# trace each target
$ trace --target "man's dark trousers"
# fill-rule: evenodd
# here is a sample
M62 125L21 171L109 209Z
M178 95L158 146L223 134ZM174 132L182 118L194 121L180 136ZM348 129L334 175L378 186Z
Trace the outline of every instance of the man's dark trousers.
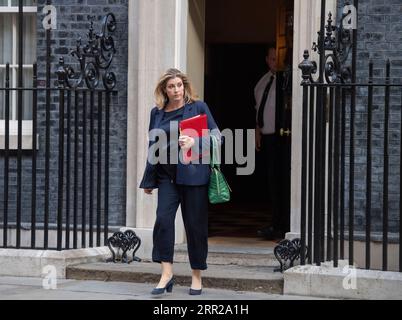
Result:
M265 187L267 188L265 194L266 194L269 202L273 218L272 223L273 228L276 235L283 236L285 232L289 231L287 217L281 212L279 203L281 195L280 170L279 161L279 143L277 134L272 134L264 135L263 133L261 140L262 165L264 168L264 181L266 181Z

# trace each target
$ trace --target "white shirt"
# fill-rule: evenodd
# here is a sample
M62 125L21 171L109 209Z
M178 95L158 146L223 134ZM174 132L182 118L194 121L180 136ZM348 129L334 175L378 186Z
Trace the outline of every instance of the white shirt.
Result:
M276 76L270 71L264 75L259 81L255 87L254 93L256 104L255 108L257 112L256 123L258 123L258 112L263 96L264 90L272 75L275 76L269 92L268 97L266 102L263 116L264 126L261 130L261 134L273 134L276 130L275 126L276 112Z

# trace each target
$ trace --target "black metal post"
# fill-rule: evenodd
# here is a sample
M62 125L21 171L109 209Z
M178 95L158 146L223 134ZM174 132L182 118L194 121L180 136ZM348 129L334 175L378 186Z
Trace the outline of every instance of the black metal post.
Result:
M17 93L18 97L18 113L17 117L18 121L18 139L17 162L17 209L16 216L17 220L16 231L16 248L21 248L21 217L22 195L22 138L23 98L23 91L19 89ZM18 89L23 87L23 33L24 28L23 17L23 0L19 0L18 3L18 70Z
M320 214L321 212L320 219L320 261L323 262L325 261L325 199L326 173L326 156L327 134L327 106L326 108L327 100L327 93L328 87L324 86L322 96L322 110L321 133L321 146L320 151L321 155L321 159L320 163L321 167L320 171L321 173L321 177L320 186L323 186L320 189L320 208L321 206Z
M388 203L388 193L389 189L388 185L389 177L389 135L389 128L390 88L390 62L388 59L386 66L386 82L387 86L385 88L385 104L384 131L384 161L383 184L383 247L383 265L382 270L387 271L388 265L387 261L388 257L388 212L389 208Z
M87 145L87 141L86 137L87 133L86 127L87 117L86 109L87 105L87 93L85 90L83 93L83 131L82 136L83 134L82 164L82 233L82 237L81 242L82 248L86 248L86 161Z
M9 137L10 131L10 90L8 90L10 87L10 65L8 62L6 65L6 79L5 84L6 88L5 95L5 150L4 173L4 205L3 228L3 247L6 248L8 247L8 208L9 186L9 147L10 135Z
M104 243L106 243L108 238L108 231L109 225L108 227L109 211L109 151L110 117L110 94L111 94L108 90L106 93L105 117L105 173L105 177L104 204Z
M400 109L401 113L400 118L400 182L399 213L399 272L402 272L402 87L401 89L401 104Z
M312 254L313 248L313 209L314 211L313 202L313 191L314 181L313 177L314 173L314 116L316 111L315 106L315 87L310 87L310 97L309 120L309 153L308 160L309 158L308 181L308 242L307 240L309 250L308 251L308 263L311 264L313 263L313 258Z
M78 182L79 164L78 166L79 152L79 91L75 90L75 98L74 109L75 107L74 125L75 129L74 134L74 188L73 201L74 205L73 210L73 248L76 249L78 248L78 190L79 186Z
M367 171L366 194L366 269L370 269L371 257L370 249L371 235L371 207L372 185L372 128L372 119L373 97L373 88L371 85L368 89L368 99L367 122ZM369 83L372 84L373 82L373 63L374 62L370 61L369 66Z
M341 120L342 118L341 133L341 175L340 198L340 259L344 259L345 255L344 251L345 247L345 213L346 215L345 208L345 179L346 157L346 88L342 92L342 110L341 108L342 113Z
M102 108L103 96L101 91L98 94L98 143L97 152L98 150L97 159L97 220L97 236L96 241L98 248L101 244L101 202L102 180L102 118L103 106Z
M63 228L62 230L63 205L64 183L64 116L65 90L61 89L59 92L59 137L59 152L58 157L59 161L58 166L58 199L57 222L57 250L60 251L62 250L62 236Z
M67 93L67 135L66 166L66 212L65 247L68 250L70 247L70 200L71 178L71 121L71 90L68 90Z
M90 161L89 159L90 165L90 175L89 180L90 184L89 193L89 246L93 248L93 212L94 180L94 167L93 169L94 162L94 92L95 91L91 90L90 95Z
M339 184L340 178L339 174L340 156L340 116L341 112L340 107L341 89L338 85L335 92L335 121L334 154L334 188L333 211L333 220L334 230L333 228L334 235L333 248L333 252L334 268L338 267L338 258L339 260L338 251L339 239L338 235L339 229Z
M50 122L50 111L51 93L50 89L51 83L51 41L52 39L51 34L51 30L47 28L46 33L46 87L48 90L46 90L46 127L45 150L45 205L44 228L44 250L48 249L48 241L49 219L50 181ZM50 5L52 1L47 0L45 4ZM48 10L48 15L50 12Z
M354 138L355 127L356 97L356 88L354 85L352 88L351 101L351 107L350 130L350 156L349 187L349 264L353 266L354 258L354 183L355 149L354 145L355 141ZM357 46L357 28L353 32L352 62L352 83L356 83L356 76ZM356 9L356 12L358 12L358 0L354 0L354 5ZM358 23L356 20L356 27Z
M302 71L303 82L302 80L303 90L302 123L302 150L301 183L301 188L302 192L301 199L301 250L300 257L302 266L305 264L306 256L306 223L307 189L307 154L309 146L308 145L307 135L308 131L308 100L309 94L308 85L311 84L310 77L312 72L314 68L314 64L309 60L309 54L308 50L305 50L303 55L304 59L302 63L299 64L299 67ZM314 97L310 98L314 100ZM311 231L309 230L309 236ZM311 162L311 159L308 160Z
M307 124L308 116L308 88L306 84L303 87L302 128L302 149L301 182L302 180L301 187L301 223L301 248L300 261L301 265L305 265L305 261L306 237L306 209L307 173L307 134L308 122Z
M320 188L323 186L320 186L321 179L320 178L321 173L320 170L320 162L321 158L320 156L321 138L320 134L321 120L321 109L320 96L322 92L321 88L317 88L317 92L318 94L317 99L317 103L315 125L315 156L314 167L315 171L314 176L314 236L314 261L318 266L321 264L321 260L319 256L321 251L319 247L320 245L320 217L321 211L320 203L321 197Z
M327 245L326 243L327 252L326 257L327 261L331 261L331 243L332 213L333 191L333 161L334 157L333 148L333 143L334 135L333 137L334 125L334 88L331 87L330 90L329 116L329 120L328 155L328 188L327 209L328 207L327 214Z
M37 164L36 165L37 145L37 90L35 90L37 87L37 66L36 62L33 66L33 87L34 89L32 93L33 101L33 116L32 125L33 129L32 150L32 182L31 205L31 250L36 248L36 189L36 180L37 174L36 170Z
M355 150L354 145L355 141L354 140L354 136L355 128L354 130L355 122L355 95L356 93L354 88L352 88L352 94L351 101L352 99L350 118L350 150L349 156L350 160L349 167L349 264L353 266L354 248L354 240L353 242L354 236L354 163L355 165L354 154Z
M322 150L323 140L323 127L325 123L324 112L324 87L317 87L317 102L316 133L316 140L315 171L315 189L314 196L315 200L314 219L315 228L314 235L315 241L314 252L316 263L319 267L321 265L322 257L322 251L321 247L322 241L322 232L321 228L322 224L322 218L324 215L324 205L323 201L324 199L323 188L325 184L323 184L323 178L325 179L322 169L324 164L322 162L324 150ZM325 32L326 2L325 0L321 0L321 16L319 50L320 48L319 75L319 83L324 84L325 56Z

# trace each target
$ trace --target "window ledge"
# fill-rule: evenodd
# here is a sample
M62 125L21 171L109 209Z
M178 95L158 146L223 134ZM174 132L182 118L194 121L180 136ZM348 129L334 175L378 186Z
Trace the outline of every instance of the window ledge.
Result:
M19 7L17 6L7 7L9 6L3 6L1 7L0 8L0 13L18 13L19 11ZM37 13L38 11L36 6L24 6L23 9L23 13Z
M32 120L23 120L22 123L22 150L32 150L33 143L33 139ZM9 131L9 150L18 150L18 120L10 120L9 123L10 130ZM5 150L5 120L0 120L0 150ZM37 150L39 150L39 133L36 137L37 145Z

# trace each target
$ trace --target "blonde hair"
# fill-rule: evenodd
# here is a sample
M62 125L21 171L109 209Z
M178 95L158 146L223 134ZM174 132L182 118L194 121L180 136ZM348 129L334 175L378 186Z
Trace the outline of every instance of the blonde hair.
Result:
M164 73L159 80L154 93L155 94L156 104L159 109L164 109L168 102L168 97L166 93L166 87L168 81L175 78L179 78L182 80L184 87L184 102L187 104L192 103L198 100L198 98L187 76L178 69L171 68Z

